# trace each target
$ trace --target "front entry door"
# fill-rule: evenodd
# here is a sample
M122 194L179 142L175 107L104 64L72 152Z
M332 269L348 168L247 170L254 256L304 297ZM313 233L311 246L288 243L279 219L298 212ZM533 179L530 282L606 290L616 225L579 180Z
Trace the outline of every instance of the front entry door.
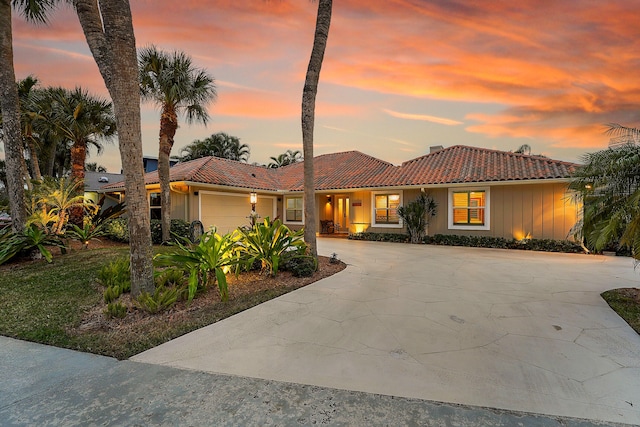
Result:
M342 195L336 195L335 198L334 221L335 231L337 233L348 233L349 229L349 197Z

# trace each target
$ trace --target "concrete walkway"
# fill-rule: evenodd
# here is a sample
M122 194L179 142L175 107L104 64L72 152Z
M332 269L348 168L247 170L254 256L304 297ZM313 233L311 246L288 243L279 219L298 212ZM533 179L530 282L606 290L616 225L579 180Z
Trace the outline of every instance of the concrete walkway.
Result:
M337 253L350 267L336 275L135 356L132 360L195 370L436 401L640 425L640 337L606 305L599 295L605 289L640 286L640 279L630 259L598 256L397 244L320 239L320 254Z
M207 373L114 359L16 340L0 336L0 426L11 426L275 426L329 425L334 426L445 426L474 427L478 426L587 427L610 425L598 422L440 403L242 377Z

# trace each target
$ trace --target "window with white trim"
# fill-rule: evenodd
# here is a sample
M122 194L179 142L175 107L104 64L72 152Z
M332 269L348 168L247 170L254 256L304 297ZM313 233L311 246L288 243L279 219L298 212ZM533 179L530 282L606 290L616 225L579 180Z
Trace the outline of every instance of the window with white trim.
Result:
M449 189L449 229L479 230L489 230L489 188L462 189Z
M398 214L397 210L402 204L402 192L372 192L373 204L373 226L397 228L402 228L402 223Z
M303 223L303 197L285 197L285 221L293 223Z
M150 215L150 219L161 219L161 193L150 193L149 196Z

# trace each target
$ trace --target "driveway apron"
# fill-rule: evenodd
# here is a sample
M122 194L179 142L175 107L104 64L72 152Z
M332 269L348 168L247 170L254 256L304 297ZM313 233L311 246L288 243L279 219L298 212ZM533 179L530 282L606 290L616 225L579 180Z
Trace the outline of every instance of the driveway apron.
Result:
M413 398L640 425L640 338L602 299L599 293L612 288L639 286L640 275L629 258L522 251L319 239L319 252L327 256L335 252L348 266L345 271L132 357L134 361L204 371Z

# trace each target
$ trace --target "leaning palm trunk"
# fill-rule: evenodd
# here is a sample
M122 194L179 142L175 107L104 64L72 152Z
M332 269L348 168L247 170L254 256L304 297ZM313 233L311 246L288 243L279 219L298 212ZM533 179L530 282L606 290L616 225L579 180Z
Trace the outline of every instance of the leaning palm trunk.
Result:
M162 242L168 242L170 239L171 204L170 187L170 157L176 131L178 126L177 115L174 109L170 109L166 105L161 116L161 120L159 140L158 171L158 176L160 185L161 199Z
M7 182L7 187L10 205L10 211L12 218L12 226L15 231L22 231L25 225L26 217L26 208L23 179L24 175L22 149L19 100L13 63L11 12L11 0L0 0L0 108L2 112Z
M88 0L73 0L86 39L113 101L122 166L124 171L129 219L132 294L136 296L145 291L150 293L154 292L151 237L149 215L143 172L140 107L140 97L138 81L138 64L130 5L128 0L112 0L108 1Z
M306 76L302 100L302 125L304 168L304 201L305 223L304 240L308 244L312 256L317 258L316 225L316 205L315 200L313 142L315 110L315 103L320 73L329 32L332 9L332 0L319 0L314 42Z

